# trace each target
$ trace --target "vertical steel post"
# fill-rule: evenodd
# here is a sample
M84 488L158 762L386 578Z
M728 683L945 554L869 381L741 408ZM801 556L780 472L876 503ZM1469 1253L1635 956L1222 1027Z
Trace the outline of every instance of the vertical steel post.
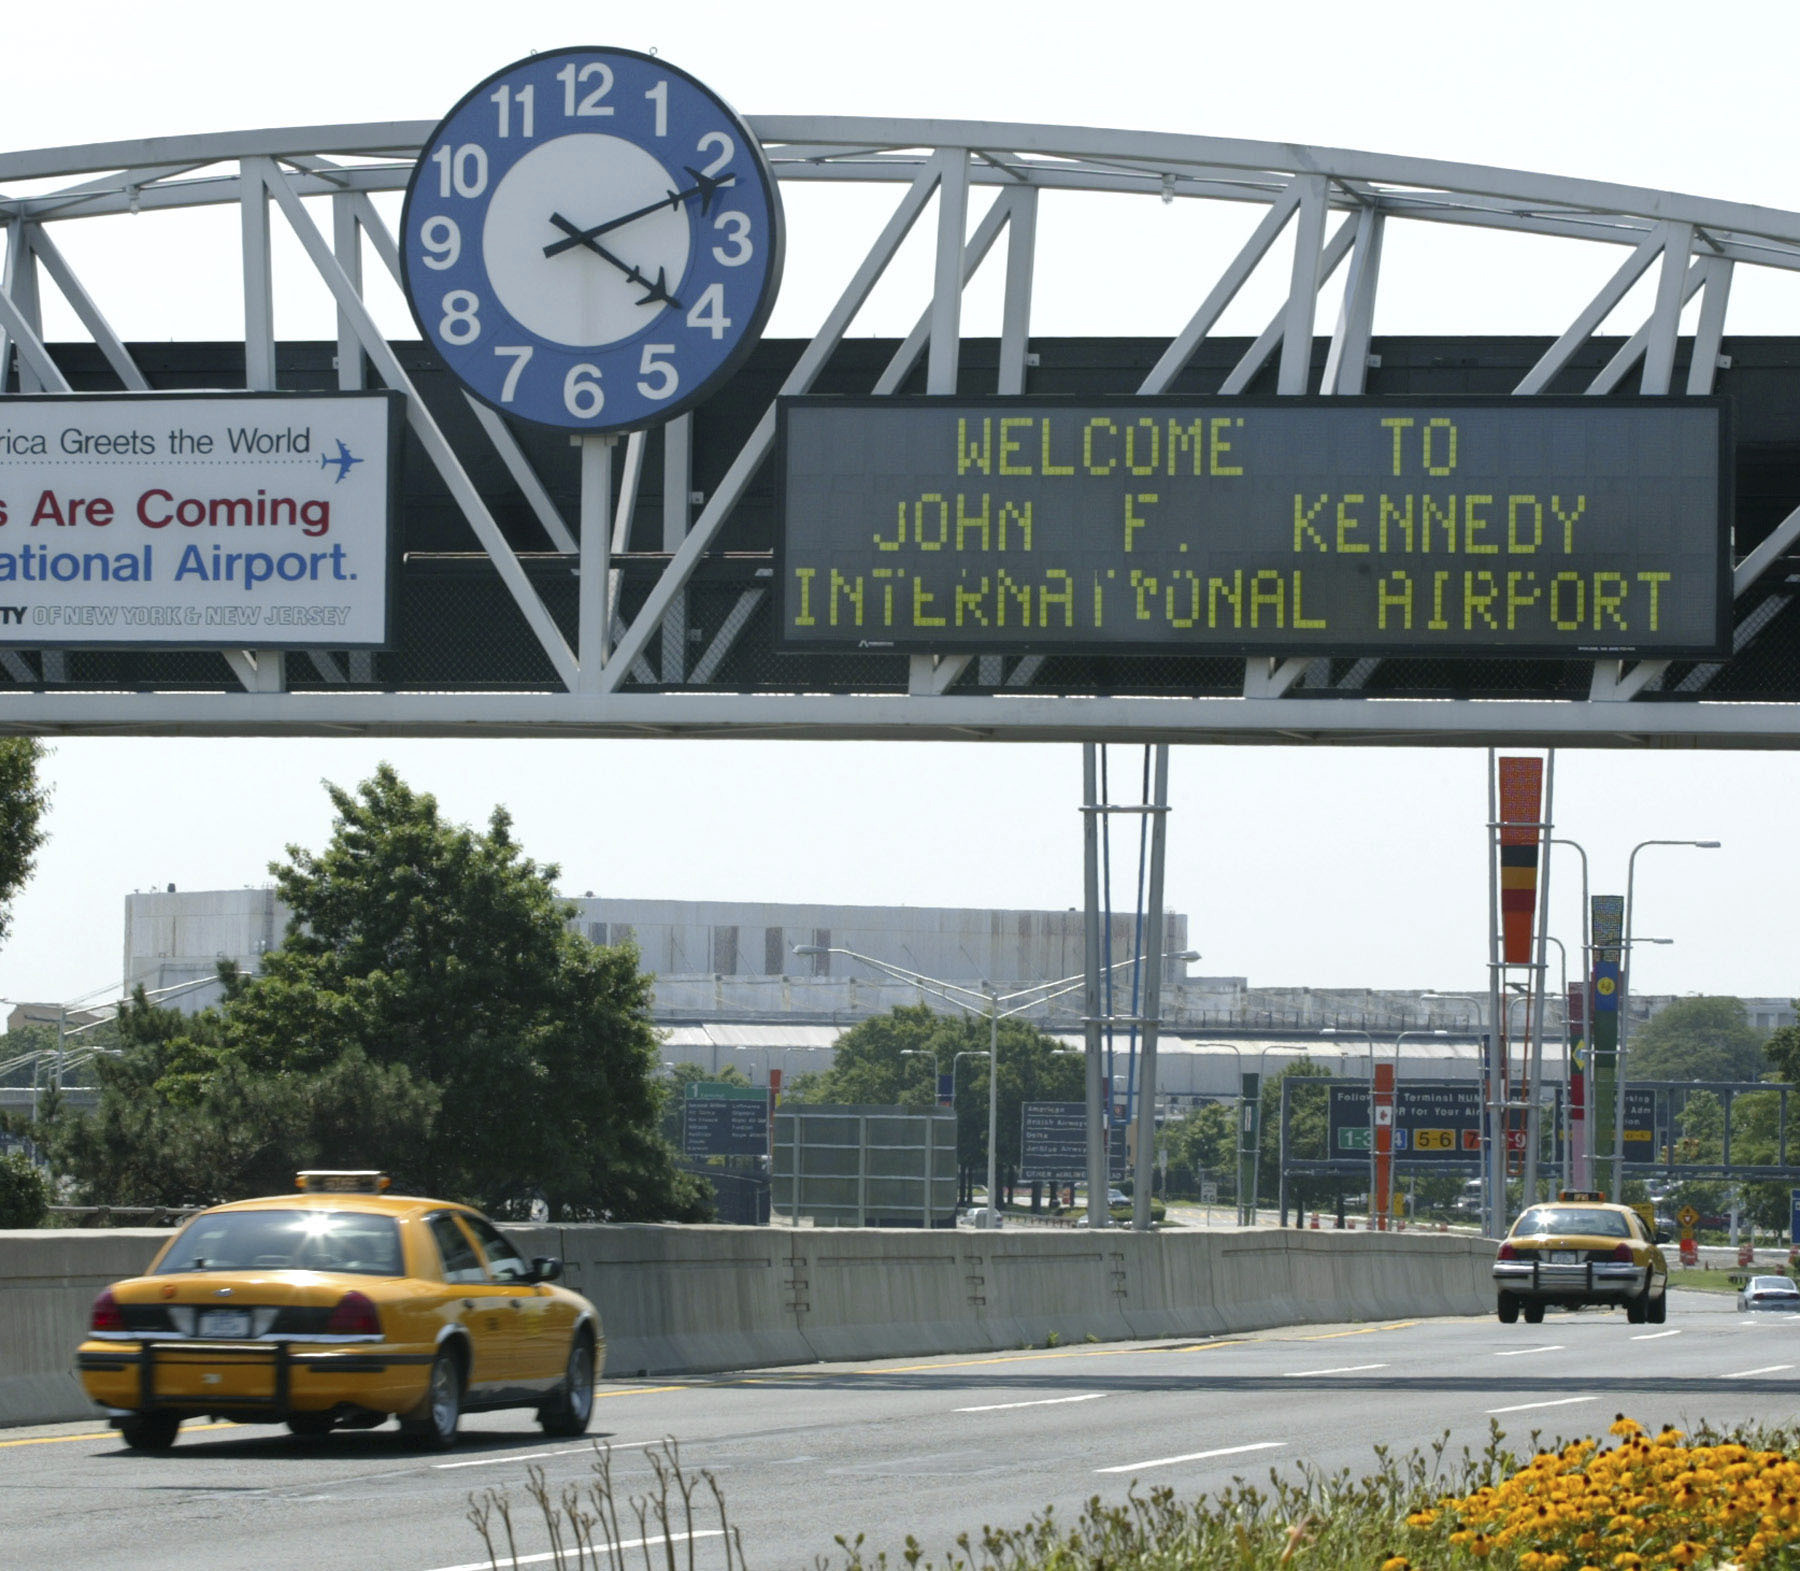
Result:
M1151 1197L1155 1154L1157 1042L1160 1019L1162 953L1165 939L1163 907L1168 788L1168 744L1154 744L1151 851L1145 928L1151 938L1144 959L1143 1045L1137 1115L1137 1143L1133 1205L1133 1229L1146 1232L1151 1226Z
M577 649L579 691L600 692L607 639L611 550L610 527L613 447L616 439L611 436L581 436L576 439L580 450L579 546L580 550Z
M1526 1207L1537 1203L1541 1111L1540 1106L1545 999L1547 976L1548 921L1551 874L1550 840L1553 828L1555 748L1547 750L1546 774L1539 823L1539 852L1540 876L1536 942L1536 962L1533 972L1533 1000L1526 1117L1526 1145L1522 1201Z
M1084 947L1085 964L1084 1027L1086 1053L1088 1223L1091 1230L1108 1225L1110 1218L1106 1202L1109 1180L1108 1124L1106 1099L1111 1089L1103 1086L1102 1059L1098 804L1098 776L1096 743L1083 743Z
M1501 944L1498 871L1499 815L1496 750L1490 747L1487 751L1489 845L1488 849L1490 948L1489 973L1489 1029L1485 1046L1488 1150L1485 1174L1484 1219L1488 1237L1501 1237L1505 1229L1505 1133L1504 1106L1508 1093L1502 1047L1504 1024L1502 1012Z

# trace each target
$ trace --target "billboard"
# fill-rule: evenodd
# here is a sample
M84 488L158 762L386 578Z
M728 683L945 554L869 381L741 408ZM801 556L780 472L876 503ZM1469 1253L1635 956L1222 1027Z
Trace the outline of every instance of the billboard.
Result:
M1049 652L1498 655L1716 655L1729 650L1730 432L1721 400L1489 399L1491 400L786 398L779 402L778 640L784 647Z
M387 646L401 401L395 393L223 394L9 397L0 406L0 648L374 648Z

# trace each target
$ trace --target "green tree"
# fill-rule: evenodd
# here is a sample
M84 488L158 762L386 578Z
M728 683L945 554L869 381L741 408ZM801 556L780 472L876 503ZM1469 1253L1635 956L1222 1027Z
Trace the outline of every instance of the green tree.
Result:
M1769 1072L1762 1034L1750 1025L1742 1000L1732 997L1699 997L1676 1000L1628 1037L1626 1073L1633 1081L1656 1080L1730 1082L1755 1081Z
M98 1114L58 1132L54 1147L93 1198L128 1204L127 1194L207 1191L205 1199L286 1186L296 1165L383 1166L416 1189L514 1214L540 1196L560 1218L696 1219L707 1212L701 1185L679 1171L658 1123L664 1095L652 1080L659 1058L648 984L632 947L600 948L573 932L552 887L557 871L522 856L504 809L495 809L485 833L443 822L433 797L411 791L386 764L353 793L328 785L336 816L331 843L317 855L295 846L272 870L294 923L257 978L228 977L224 1004L188 1021L139 1002L127 1016L132 1046L104 1073Z
M0 941L9 935L12 901L34 870L36 855L44 841L43 818L48 805L48 791L38 779L38 767L46 752L40 743L28 737L0 738Z
M1203 1178L1209 1177L1221 1184L1220 1195L1231 1195L1235 1189L1238 1118L1235 1102L1211 1101L1191 1109L1180 1121L1165 1127L1162 1133L1163 1148L1168 1155L1168 1186L1171 1196L1198 1196Z
M1764 1044L1764 1054L1773 1066L1777 1078L1787 1082L1800 1084L1800 1025L1790 1024L1776 1028ZM1792 1002L1796 1011L1800 1011L1800 999Z
M21 1153L15 1152L0 1156L0 1230L37 1228L45 1218L51 1190L43 1172Z

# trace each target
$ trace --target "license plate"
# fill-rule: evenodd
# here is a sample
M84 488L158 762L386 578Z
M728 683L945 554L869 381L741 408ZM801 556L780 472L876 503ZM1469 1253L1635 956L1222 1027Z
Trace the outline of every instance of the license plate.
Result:
M1568 1265L1579 1263L1579 1255L1577 1251L1567 1250L1557 1250L1550 1253L1551 1264Z
M230 1309L211 1309L202 1311L198 1317L198 1335L205 1337L228 1338L248 1338L251 1333L251 1315L248 1310Z

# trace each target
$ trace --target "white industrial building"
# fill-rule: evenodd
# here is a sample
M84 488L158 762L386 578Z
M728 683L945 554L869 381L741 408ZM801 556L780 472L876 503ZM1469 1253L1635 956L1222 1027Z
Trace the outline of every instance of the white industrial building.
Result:
M991 981L1001 993L1079 976L1084 964L1081 912L645 900L586 895L571 898L573 926L598 943L634 942L655 981L655 1016L665 1029L665 1061L737 1068L760 1084L775 1069L787 1076L822 1070L843 1028L904 1003L946 1004L920 987L895 980L843 954L795 955L795 946L858 951L914 973L976 988ZM1397 1032L1409 1072L1431 1078L1473 1078L1477 1072L1476 1012L1469 1004L1415 990L1253 988L1241 977L1191 975L1188 962L1165 964L1159 1086L1175 1097L1232 1093L1240 1067L1277 1071L1290 1057L1307 1054L1331 1069L1353 1074L1367 1062L1370 1034L1391 1045ZM217 999L216 964L225 957L252 972L285 932L289 916L271 888L181 892L171 888L126 896L123 969L127 982L191 1011ZM1049 1030L1079 1046L1083 993L1078 984L1030 1013ZM1789 1000L1745 999L1752 1023L1767 1030L1795 1019ZM1188 917L1165 914L1162 951L1173 955L1188 950ZM1115 969L1111 1014L1132 1015L1131 966ZM1115 915L1109 940L1114 958L1133 954L1134 921ZM1561 1078L1560 1025L1545 1043L1546 1074ZM1111 1033L1119 1075L1135 1046L1128 1028ZM1631 1002L1647 1015L1669 1000L1648 996Z

